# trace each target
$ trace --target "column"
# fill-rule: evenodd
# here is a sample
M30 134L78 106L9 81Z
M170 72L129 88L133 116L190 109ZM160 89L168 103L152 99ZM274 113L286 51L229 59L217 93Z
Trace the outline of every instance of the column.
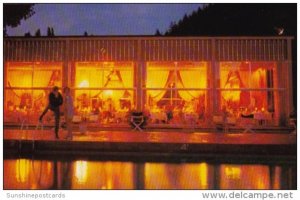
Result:
M136 97L136 108L138 111L142 111L143 107L142 102L143 102L142 97L143 99L142 87L143 77L143 73L144 63L140 60L142 60L141 43L141 39L138 40L138 44L137 61L135 67L135 79Z
M292 61L292 43L291 39L287 39L287 71L288 69L287 77L286 77L288 82L287 83L287 87L288 103L289 105L287 110L289 115L293 109L294 105L293 98L293 78Z
M215 39L212 39L212 47L211 66L211 78L210 76L211 82L211 92L210 101L212 102L211 105L211 110L213 114L217 113L219 109L219 94L217 89L219 86L220 77L219 74L219 67L217 62L216 61L216 43Z

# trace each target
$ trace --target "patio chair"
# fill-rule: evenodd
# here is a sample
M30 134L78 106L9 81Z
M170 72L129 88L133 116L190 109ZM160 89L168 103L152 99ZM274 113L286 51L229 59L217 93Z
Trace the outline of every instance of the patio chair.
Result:
M214 125L216 129L223 126L224 122L223 121L223 117L221 116L213 116L213 119L212 120Z
M137 116L132 115L130 120L133 126L134 126L133 130L139 130L141 132L143 131L141 127L144 121L144 117L143 115Z
M235 126L237 121L235 117L226 117L226 118L225 122L223 116L213 116L213 123L214 123L216 128L221 128L225 131L223 132L227 132L229 131L229 127L231 126Z
M289 126L294 130L290 133L295 134L297 133L297 119L295 118L290 118L289 121Z
M244 129L243 130L243 133L252 132L250 133L255 133L255 130L254 132L253 128L255 125L255 119L251 117L245 117L241 116L239 120L239 124L240 128Z

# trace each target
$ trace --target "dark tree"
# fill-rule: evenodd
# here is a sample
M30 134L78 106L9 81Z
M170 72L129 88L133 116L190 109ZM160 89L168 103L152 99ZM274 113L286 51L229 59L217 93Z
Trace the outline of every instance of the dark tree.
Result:
M34 4L30 4L4 3L3 6L3 24L4 36L8 35L7 34L7 27L16 27L21 24L21 20L25 20L32 16L35 13L33 7L34 9Z
M51 28L51 36L55 36L54 32L54 28L52 26Z
M297 23L296 24L297 16L297 8L296 4L265 4L261 3L251 4L223 4L210 4L206 5L189 15L186 15L176 23L171 24L165 35L178 35L176 36L185 35L204 35L202 36L211 35L215 36L219 35L226 36L224 35L237 36L241 35L246 36L253 36L251 35L259 36L282 35L296 35Z
M160 31L159 30L158 28L155 33L155 36L161 36L162 35Z
M41 33L39 28L35 33L35 37L41 37Z
M55 36L53 27L48 27L47 30L47 35L48 37L52 37Z
M87 31L85 31L84 34L85 37L89 36L88 35Z
M51 28L49 27L47 27L47 36L50 37L51 37Z
M50 37L51 35L51 28L49 27L47 27L47 36Z
M199 7L198 10L189 15L186 15L176 23L171 23L170 27L164 34L168 36L276 36L293 36L292 44L293 82L294 105L297 109L297 30L297 3L246 3L236 4L230 3L224 4L218 3L216 4L207 4L203 7Z
M24 34L24 37L31 37L31 33L29 32L28 32Z

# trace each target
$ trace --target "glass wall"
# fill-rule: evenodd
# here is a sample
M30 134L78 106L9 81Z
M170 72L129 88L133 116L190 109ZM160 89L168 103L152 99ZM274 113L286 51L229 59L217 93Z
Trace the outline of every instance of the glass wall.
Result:
M32 121L37 121L37 117L42 111L48 103L48 95L54 85L60 87L62 86L62 63L23 63L7 63L6 73L5 90L5 116L4 118L6 122L18 122L22 116Z
M81 117L86 117L91 121L98 122L103 124L118 123L124 123L128 124L127 119L128 112L135 107L134 73L134 67L132 62L100 62L95 63L76 63L75 88L75 102L76 114Z
M275 101L277 101L278 90L277 83L277 67L275 62L220 62L220 109L225 107L231 114L238 117L242 114L249 115L258 112L262 112L266 114L273 115L276 111Z
M207 63L203 62L148 62L146 68L146 103L144 107L148 120L148 124L173 124L192 123L194 124L204 122L207 104Z
M147 62L140 77L135 71L135 66L133 62L77 62L71 69L65 80L71 80L72 94L74 98L75 117L79 123L83 119L100 124L128 124L129 112L136 108L137 99L143 104L143 111L147 118L147 125L168 124L172 126L179 124L197 125L209 124L210 114L213 110L219 112L224 106L232 116L251 115L260 112L264 115L256 115L260 118L275 120L279 118L286 119L284 106L287 102L286 80L278 76L279 72L283 77L287 77L284 64L273 62L220 62L214 78L218 81L215 88L210 88L212 82L209 63L205 62ZM19 122L24 116L35 123L39 115L48 103L48 95L54 85L62 88L62 63L7 62L5 69L5 91L4 95L5 105L5 122ZM137 97L136 86L137 78L144 84L143 91ZM212 100L210 89L215 92L217 98ZM45 121L53 120L49 114L49 120L47 116ZM214 108L211 107L214 102Z

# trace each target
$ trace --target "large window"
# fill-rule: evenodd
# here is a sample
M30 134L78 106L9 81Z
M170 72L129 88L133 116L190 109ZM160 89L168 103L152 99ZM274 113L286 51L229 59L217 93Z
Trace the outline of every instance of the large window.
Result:
M272 62L220 62L220 80L221 102L220 106L223 107L225 106L231 113L238 116L241 112L245 112L252 113L257 111L261 111L273 113L275 112L275 102L277 91L276 74L277 72L276 67L276 63Z
M135 94L134 83L134 71L132 62L102 62L98 63L77 63L76 65L75 88L76 86L75 95L75 105L77 114L88 113L86 114L99 116L95 119L103 124L112 123L124 123L128 124L126 119L129 111L135 107L134 94Z
M7 63L6 79L5 88L5 121L13 121L19 120L19 113L25 112L31 116L27 119L33 120L37 120L37 116L45 107L48 103L48 99L47 97L53 86L62 87L62 63Z
M155 124L162 123L176 124L179 123L197 123L205 120L205 113L207 102L206 103L207 89L207 65L203 62L151 62L147 63L146 88L146 101L145 110L149 118L149 123Z

